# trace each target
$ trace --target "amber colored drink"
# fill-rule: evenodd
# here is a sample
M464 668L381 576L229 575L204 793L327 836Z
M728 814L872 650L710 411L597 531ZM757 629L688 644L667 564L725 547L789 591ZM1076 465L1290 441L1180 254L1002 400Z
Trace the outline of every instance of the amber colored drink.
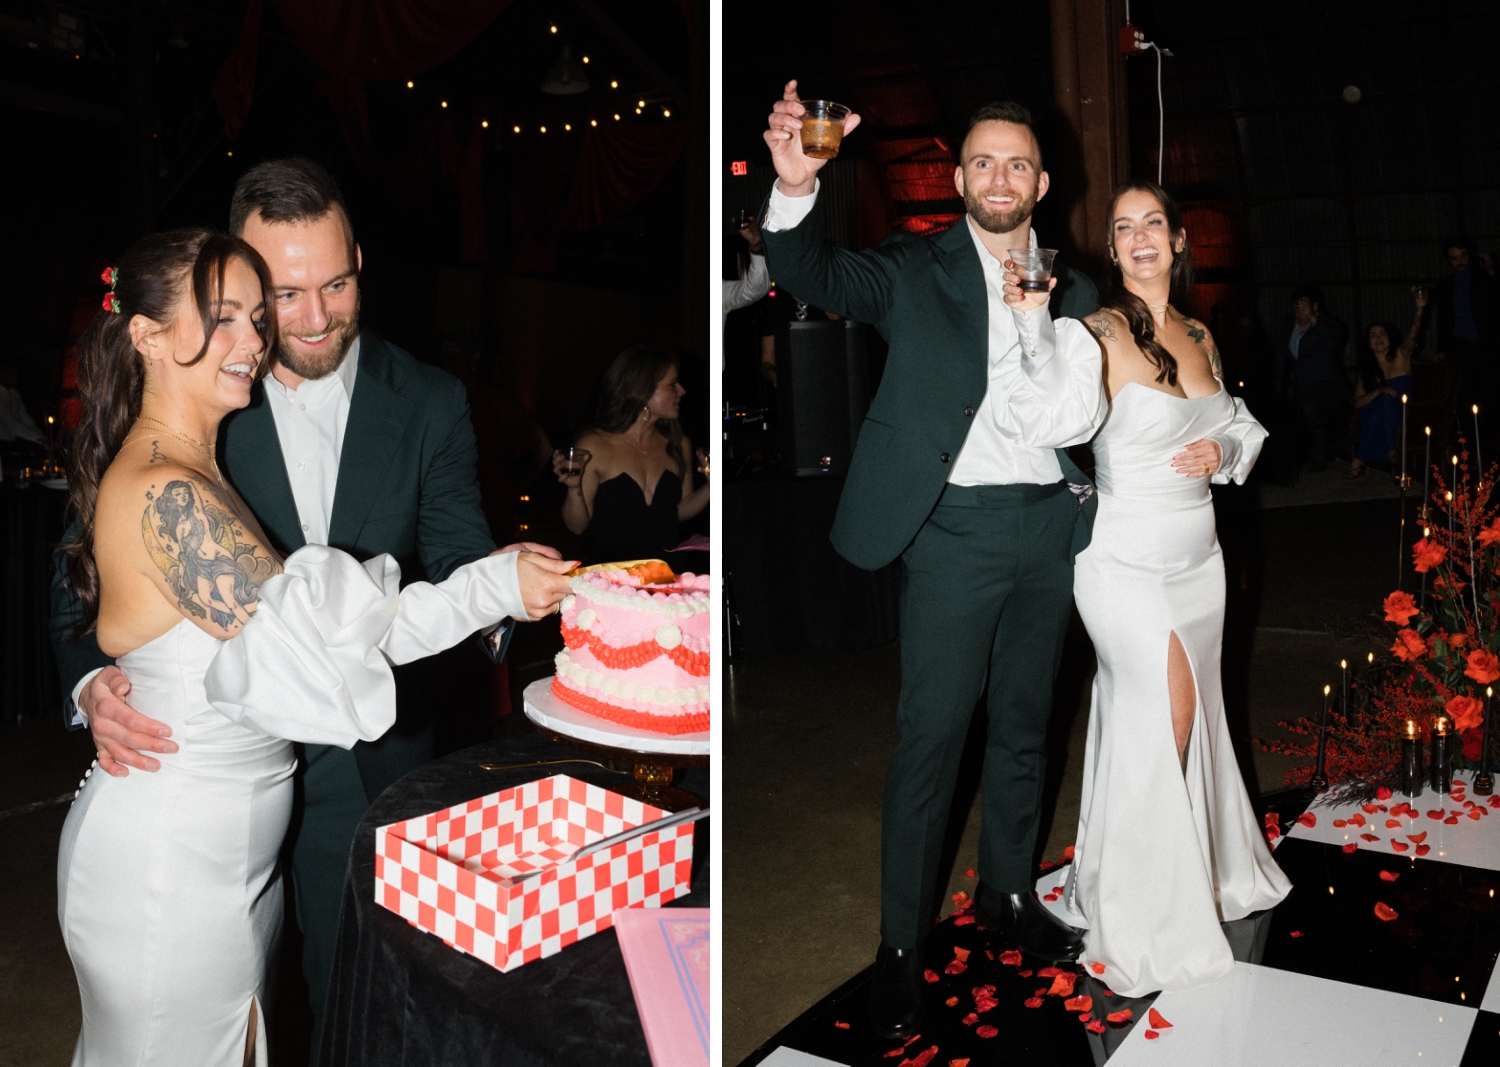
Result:
M843 105L823 100L803 100L802 104L805 110L800 133L803 152L808 157L825 160L833 159L838 155L844 128L844 121L850 110Z

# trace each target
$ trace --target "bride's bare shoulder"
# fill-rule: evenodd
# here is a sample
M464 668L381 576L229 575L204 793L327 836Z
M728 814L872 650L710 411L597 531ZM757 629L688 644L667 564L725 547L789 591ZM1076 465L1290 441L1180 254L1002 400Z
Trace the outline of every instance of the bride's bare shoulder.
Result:
M1118 343L1121 337L1129 335L1129 326L1123 315L1111 308L1102 308L1082 320L1088 328L1102 343L1109 345Z

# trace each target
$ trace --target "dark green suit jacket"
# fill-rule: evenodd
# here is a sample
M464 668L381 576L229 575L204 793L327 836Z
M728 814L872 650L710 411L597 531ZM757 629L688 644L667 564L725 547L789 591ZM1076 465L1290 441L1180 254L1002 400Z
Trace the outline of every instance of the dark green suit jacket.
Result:
M480 505L476 446L464 386L449 374L425 364L366 329L361 332L357 371L348 415L328 535L330 544L362 560L389 552L401 564L403 584L415 580L441 581L459 566L489 554L495 547ZM227 416L221 427L218 453L222 472L247 503L277 551L286 556L305 544L278 435L262 382L256 384L249 406ZM71 641L82 611L59 567L52 582L52 633L66 693L86 672L114 662L100 651L92 633ZM390 750L380 758L381 770L366 777L382 781L408 759ZM364 773L372 746L361 743L354 748ZM404 706L395 733L411 720Z
M934 238L895 233L877 249L854 252L830 246L824 235L820 202L798 226L778 232L763 231L770 271L779 285L820 308L876 326L890 347L879 390L864 421L831 535L835 549L857 566L873 570L893 562L909 545L938 502L988 386L988 298L980 259L964 220ZM1051 316L1081 318L1098 310L1097 289L1087 277L1059 263L1054 272L1060 280L1051 297ZM1071 549L1074 555L1087 546L1098 501L1091 492L1083 501ZM1061 449L1057 452L1064 478L1076 486L1090 482Z

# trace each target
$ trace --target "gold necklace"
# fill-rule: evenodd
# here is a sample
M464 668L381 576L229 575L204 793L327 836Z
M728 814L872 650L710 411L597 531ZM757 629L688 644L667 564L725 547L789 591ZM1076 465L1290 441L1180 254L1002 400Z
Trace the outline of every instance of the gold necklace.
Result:
M155 423L163 428L168 435L181 442L194 446L205 454L210 461L216 479L222 485L227 485L218 466L215 453L215 446L192 438L175 430L160 420L143 415L138 417L139 421L145 421ZM130 442L137 439L156 438L161 435L151 432L128 435L120 446L121 451Z
M160 420L148 416L140 415L137 420L154 423L161 427L170 435L179 440L197 446L212 457L215 447L212 443L199 441L179 432Z

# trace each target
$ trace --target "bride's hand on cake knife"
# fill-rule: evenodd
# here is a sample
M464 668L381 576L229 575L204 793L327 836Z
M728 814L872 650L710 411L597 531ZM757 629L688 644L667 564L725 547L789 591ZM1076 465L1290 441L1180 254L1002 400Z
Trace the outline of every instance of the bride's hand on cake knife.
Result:
M523 601L529 621L536 621L556 612L561 601L572 592L566 573L578 565L577 561L555 559L534 552L522 551L517 560L517 574Z

